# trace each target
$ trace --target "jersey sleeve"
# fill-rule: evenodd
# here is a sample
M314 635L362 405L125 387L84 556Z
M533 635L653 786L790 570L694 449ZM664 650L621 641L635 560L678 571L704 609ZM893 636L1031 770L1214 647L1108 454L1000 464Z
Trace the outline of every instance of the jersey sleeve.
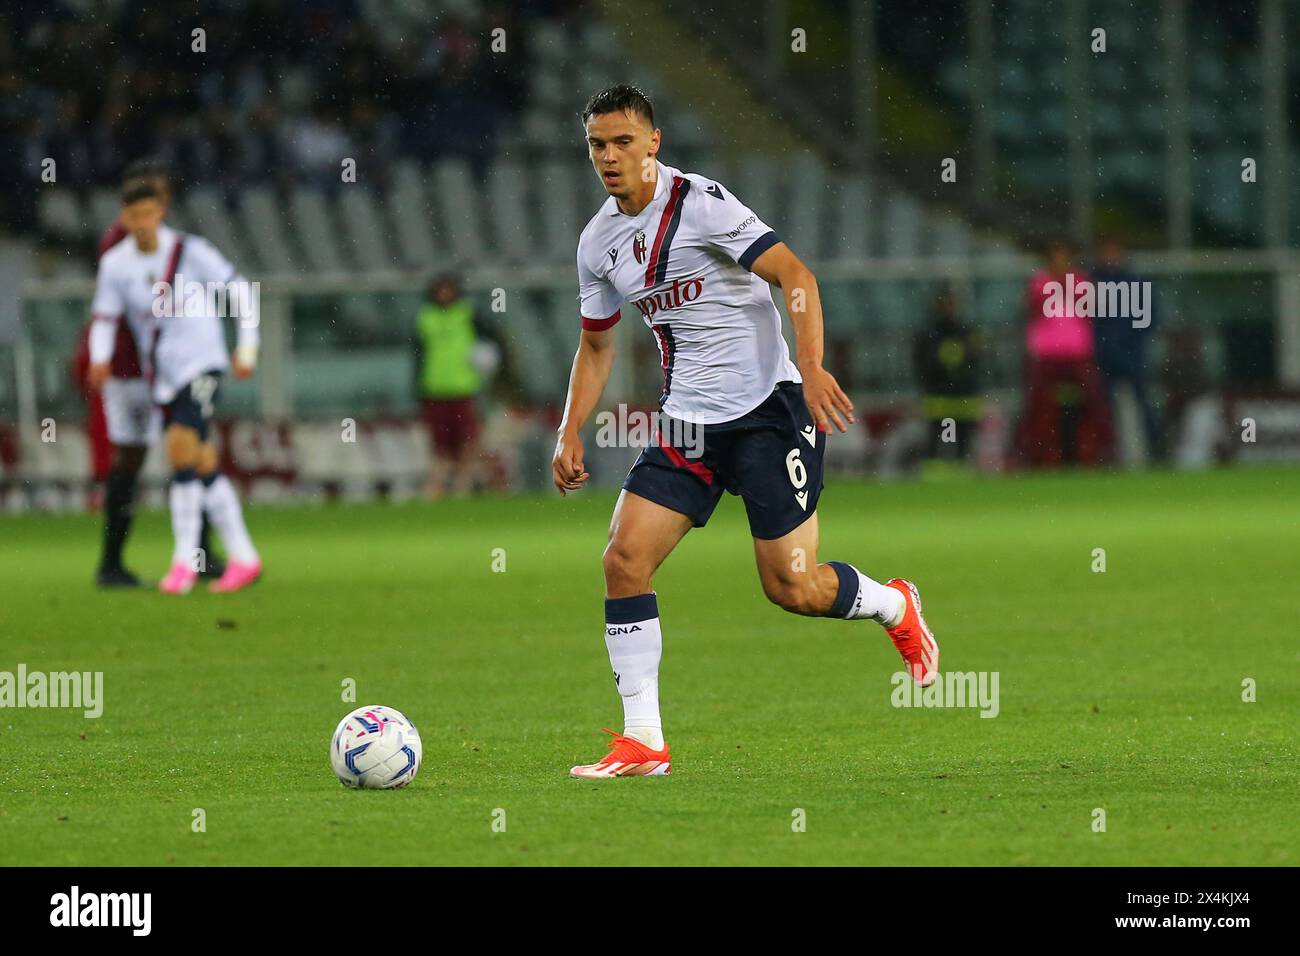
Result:
M583 329L587 331L603 331L612 327L620 320L622 297L608 280L596 272L587 261L584 248L580 242L577 258L579 285L580 313Z
M97 270L96 285L91 307L92 317L115 321L127 311L119 285L101 262Z
M748 270L752 269L753 263L763 252L782 241L776 233L742 202L718 183L701 180L694 182L691 192L696 195L696 221L700 236L710 246Z

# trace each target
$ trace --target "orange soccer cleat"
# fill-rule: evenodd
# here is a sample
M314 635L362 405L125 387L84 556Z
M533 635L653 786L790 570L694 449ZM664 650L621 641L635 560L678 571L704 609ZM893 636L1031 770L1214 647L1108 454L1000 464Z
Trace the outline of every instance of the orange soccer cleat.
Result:
M910 581L903 579L892 579L885 585L900 591L904 595L905 607L902 619L895 627L885 629L908 666L908 671L916 683L923 687L931 685L938 676L939 648L922 614L922 605L916 586Z
M603 779L624 776L661 776L670 774L670 753L666 742L662 750L654 750L634 739L606 729L604 730L613 737L609 744L609 752L599 762L589 765L581 765L571 768L570 777L583 779Z

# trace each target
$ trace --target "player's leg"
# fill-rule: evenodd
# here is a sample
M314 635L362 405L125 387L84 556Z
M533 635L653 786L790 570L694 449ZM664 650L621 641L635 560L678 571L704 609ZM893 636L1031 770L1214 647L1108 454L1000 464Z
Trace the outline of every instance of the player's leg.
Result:
M722 491L702 461L687 462L679 451L653 445L644 451L629 474L612 517L603 563L606 586L605 613L605 640L615 680L624 708L624 733L613 735L609 753L596 764L572 767L571 776L596 779L620 776L666 775L670 769L670 753L664 740L659 705L658 671L662 652L662 632L652 576L690 528L705 525Z
M238 590L255 582L260 576L262 567L261 560L245 524L237 491L228 477L220 471L216 450L209 441L201 445L197 471L203 490L203 510L217 529L227 552L228 560L224 572L209 588L214 592L228 592Z
M464 497L475 489L478 476L480 458L478 418L473 397L457 400L454 411L454 446L450 489L453 497Z
M200 530L202 519L202 487L197 470L202 442L197 428L184 421L172 420L164 435L167 457L172 471L169 498L174 545L169 572L159 586L167 594L183 594L189 592L198 576Z
M910 581L896 578L882 585L849 563L833 561L818 564L819 520L815 513L790 533L775 539L754 538L756 562L764 593L775 604L792 613L852 620L868 619L881 624L904 659L913 678L924 686L934 681L937 671L940 651L922 615L919 593Z
M97 582L101 587L140 587L141 581L123 565L123 551L132 524L139 476L149 444L156 435L156 414L147 385L143 380L109 379L98 398L102 402L106 436L111 444L111 463L105 482L104 513L104 533Z
M423 490L424 496L430 500L440 500L445 493L451 470L451 451L452 441L445 400L426 397L423 401L423 412L426 425L429 431L432 455L430 461L430 471Z
M624 733L613 735L609 752L599 763L571 768L573 777L592 779L634 775L666 775L670 769L670 756L663 737L658 690L658 673L662 652L662 637L656 595L652 589L652 575L694 523L686 516L624 489L616 505L603 558L606 586L605 613L605 639L611 666L624 709Z
M816 429L798 384L782 383L771 397L739 424L728 464L735 488L745 501L761 583L768 598L785 610L804 615L873 620L883 625L917 681L928 685L937 674L938 650L921 614L919 597L912 583L898 578L883 585L842 561L818 563L819 529L817 506L822 488L827 435Z

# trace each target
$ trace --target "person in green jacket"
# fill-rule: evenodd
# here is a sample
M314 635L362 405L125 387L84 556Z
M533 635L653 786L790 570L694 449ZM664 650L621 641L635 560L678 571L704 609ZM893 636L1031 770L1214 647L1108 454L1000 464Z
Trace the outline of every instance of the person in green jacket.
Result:
M479 456L478 442L479 428L475 399L484 382L474 363L474 351L479 338L475 327L473 305L462 292L459 280L453 275L443 275L431 282L416 322L420 345L420 386L424 416L435 452L425 492L430 499L440 498L449 489L458 497L472 490L478 472Z

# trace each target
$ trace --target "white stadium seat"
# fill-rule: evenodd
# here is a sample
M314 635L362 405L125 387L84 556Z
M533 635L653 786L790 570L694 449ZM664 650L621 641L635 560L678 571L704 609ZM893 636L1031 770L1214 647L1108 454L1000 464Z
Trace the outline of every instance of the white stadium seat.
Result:
M239 231L232 227L232 214L228 209L219 191L210 187L199 187L191 191L185 201L194 231L211 242L245 274L257 271L262 267L261 261L239 237Z
M245 231L265 271L276 273L289 273L295 269L295 257L291 249L284 214L280 209L273 192L266 186L258 186L249 189L244 193L239 211ZM314 241L314 237L308 237L308 241Z
M470 169L464 161L456 159L445 159L433 165L431 173L436 205L451 260L458 264L477 263L484 259L486 253L481 221L478 188Z
M532 232L528 206L529 184L526 178L525 167L511 162L502 162L493 166L488 175L488 207L496 246L509 263L525 262L536 256L538 249L535 237Z
M308 267L318 272L338 272L345 271L344 259L340 249L339 233L332 216L326 199L320 191L298 186L293 191L290 202L290 216L294 227L304 239L302 244Z
M394 229L398 252L407 268L428 270L446 257L445 243L420 168L410 161L399 161L394 165L392 185L387 197L389 216Z
M351 268L365 270L389 270L401 268L403 264L398 257L398 251L374 196L365 188L357 186L344 190L338 200L337 217L341 224L345 258Z

